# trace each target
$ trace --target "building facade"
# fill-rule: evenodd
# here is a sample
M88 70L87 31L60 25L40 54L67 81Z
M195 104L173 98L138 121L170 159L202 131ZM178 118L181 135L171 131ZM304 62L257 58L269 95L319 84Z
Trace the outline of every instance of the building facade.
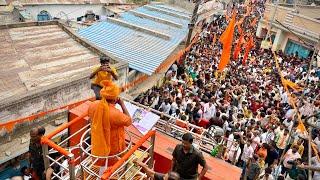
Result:
M315 49L319 49L320 33L320 20L317 19L320 18L320 6L286 6L278 4L277 8L275 4L266 4L266 9L264 14L264 18L259 21L258 28L256 33L258 37L264 38L270 28L270 23L274 16L270 33L272 42L272 49L278 51L276 50L281 50L287 54L298 54L298 56L306 58L312 56Z

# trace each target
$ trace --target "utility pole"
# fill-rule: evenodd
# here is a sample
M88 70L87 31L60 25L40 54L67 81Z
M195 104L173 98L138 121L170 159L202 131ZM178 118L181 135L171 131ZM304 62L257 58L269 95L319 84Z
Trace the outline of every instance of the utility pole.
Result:
M186 47L188 47L190 43L193 30L196 22L198 18L197 11L198 13L199 5L201 4L201 0L196 0L196 2L193 12L190 24L188 24L189 31L188 34L186 43Z

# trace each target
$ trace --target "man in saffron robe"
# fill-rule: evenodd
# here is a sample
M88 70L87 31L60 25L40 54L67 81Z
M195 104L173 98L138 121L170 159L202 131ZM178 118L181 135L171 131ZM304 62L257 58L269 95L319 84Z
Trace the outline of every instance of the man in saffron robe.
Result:
M130 126L132 122L130 115L123 101L118 97L120 93L120 88L115 84L111 81L105 80L99 84L103 87L100 92L102 99L94 101L89 107L88 114L91 120L91 153L96 156L103 157L111 156L119 153L125 150L126 146L125 141L125 135L124 126ZM107 166L111 166L117 161L116 158L110 159L99 159L95 165L100 166L100 172L99 174L103 173ZM121 106L122 112L115 108L116 102Z

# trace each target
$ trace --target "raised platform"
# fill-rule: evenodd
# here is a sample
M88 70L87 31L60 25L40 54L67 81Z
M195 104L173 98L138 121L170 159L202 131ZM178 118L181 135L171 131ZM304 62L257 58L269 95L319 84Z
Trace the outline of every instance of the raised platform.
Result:
M165 173L169 171L171 167L172 153L176 145L180 143L179 141L173 138L163 134L160 132L156 132L155 147L154 149L155 153L155 163L154 168L156 172ZM220 159L213 157L206 153L204 153L205 158L207 163L208 163L209 169L205 177L209 180L236 180L240 179L241 173L241 169L226 162ZM92 102L86 102L75 108L70 111L70 117L74 118L82 114L87 111L89 106ZM131 126L126 129L134 134L140 134L140 132L133 126ZM133 138L133 142L135 142L139 139ZM143 136L141 133L141 138Z

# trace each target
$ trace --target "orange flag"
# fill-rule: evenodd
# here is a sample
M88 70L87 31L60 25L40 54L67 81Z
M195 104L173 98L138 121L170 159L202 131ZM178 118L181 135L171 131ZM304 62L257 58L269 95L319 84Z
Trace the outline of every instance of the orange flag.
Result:
M292 88L293 90L297 91L301 91L304 89L300 87L300 86L293 82L289 80L283 78L283 86Z
M248 57L250 51L254 46L254 41L252 36L250 36L250 38L246 46L244 57L242 61L243 66L244 65Z
M233 13L231 21L230 21L228 26L221 36L219 40L223 45L223 49L219 65L218 66L218 71L221 72L222 72L228 63L229 63L231 50L232 46L233 36L235 24L236 13Z
M243 40L244 36L242 32L239 38L236 46L234 51L233 58L236 60L238 58L241 48L242 43L243 45Z
M237 23L236 21L236 25L238 29L240 35L241 33L242 35L243 30L242 30L241 26L243 22L245 17L242 17Z

